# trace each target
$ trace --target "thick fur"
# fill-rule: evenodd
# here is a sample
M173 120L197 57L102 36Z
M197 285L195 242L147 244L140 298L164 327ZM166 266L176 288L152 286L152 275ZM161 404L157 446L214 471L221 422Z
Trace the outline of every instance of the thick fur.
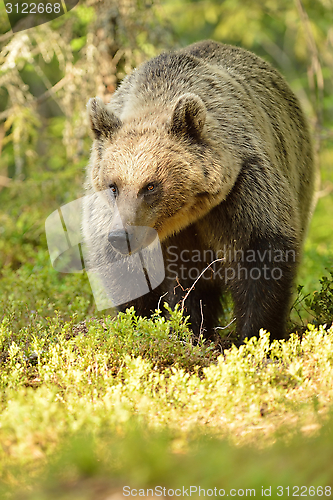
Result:
M231 291L234 303L238 336L240 340L258 334L260 327L269 330L272 338L284 338L293 283L309 218L313 196L314 174L312 148L307 124L297 99L279 73L263 60L246 50L205 40L175 52L162 54L142 65L126 78L106 106L98 99L91 99L88 106L95 138L86 182L88 194L111 189L115 192L119 214L110 220L103 208L85 203L83 229L90 253L90 264L102 269L110 257L109 232L120 227L147 226L157 230L162 245L167 276L160 286L143 297L122 306L121 311L133 303L138 314L148 316L155 309L161 296L172 306L179 302L198 274L217 257L223 257L196 284L184 303L195 335L202 333L208 338L214 338L214 331L222 311L221 296L226 289Z

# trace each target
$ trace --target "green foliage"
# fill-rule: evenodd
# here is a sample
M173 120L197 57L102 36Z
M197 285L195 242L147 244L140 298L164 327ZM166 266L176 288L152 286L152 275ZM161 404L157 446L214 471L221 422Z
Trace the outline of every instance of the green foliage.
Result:
M211 349L184 342L189 334L178 312L172 313L170 322L163 320L158 314L150 321L137 318L131 310L115 319L91 320L86 324L77 325L75 316L67 323L56 317L50 318L45 326L38 323L15 334L10 315L3 319L0 329L2 410L0 414L0 469L1 499L6 492L25 488L27 498L61 498L69 488L81 498L94 498L94 493L81 493L81 488L89 477L107 487L116 489L128 484L135 488L153 487L160 484L172 488L194 483L204 487L258 487L262 485L330 485L331 441L330 425L316 438L309 438L328 418L328 404L332 399L333 353L333 330L311 328L301 341L296 335L288 341L270 342L265 331L239 348L234 347L216 359ZM260 446L272 444L280 434L279 443L263 452L253 447L254 439ZM322 462L309 462L309 454L318 449ZM159 354L151 342L159 338ZM242 448L233 447L230 441L246 446ZM278 475L273 468L281 461ZM193 369L193 359L201 369ZM43 491L38 493L37 483ZM163 343L170 338L169 346Z
M48 169L48 155L44 155L38 158L33 176L25 181L18 180L12 183L10 188L0 192L0 204L7 209L0 211L0 229L1 233L0 248L0 269L8 267L16 268L28 262L33 263L40 247L45 251L46 243L44 224L48 215L62 205L78 197L83 191L82 162L69 167L60 152L55 156ZM61 171L60 175L54 174L55 170Z
M148 434L145 424L134 419L125 433L112 431L106 423L95 432L74 432L65 445L58 449L52 465L42 471L37 481L30 486L31 480L26 482L25 491L21 490L19 498L26 500L91 500L121 496L133 490L133 495L142 496L149 488L151 496L156 486L156 493L170 490L169 495L185 491L184 495L189 495L191 486L191 498L198 498L199 486L207 491L216 489L226 496L242 496L261 497L263 487L267 494L271 486L270 498L278 499L283 485L285 497L289 491L297 493L297 485L303 485L303 491L316 498L330 498L332 490L331 470L333 437L330 424L326 425L321 436L305 440L300 434L287 445L276 444L270 449L261 451L248 447L239 448L231 446L228 442L202 435L196 440L190 438L186 446L186 451L178 452L179 439L171 432L164 430L151 430Z
M321 288L320 292L315 292L312 298L306 300L306 305L314 312L316 321L319 324L324 324L331 325L333 322L333 271L330 271L330 277L325 276L320 280Z
M128 355L135 358L140 357L148 360L155 369L161 369L171 366L178 366L190 371L195 370L197 366L207 366L219 355L214 346L200 342L196 345L192 345L191 334L178 310L173 311L169 310L170 318L167 322L158 312L150 320L136 316L133 308L124 313L120 313L115 319L107 316L102 319L92 319L78 323L79 319L83 316L90 303L81 296L72 301L66 313L72 312L70 319L64 323L63 313L55 308L54 303L49 304L45 299L40 298L36 306L39 310L31 311L25 308L26 304L13 301L13 297L9 297L9 306L2 321L2 330L3 334L0 340L0 352L5 360L13 355L18 362L25 357L27 364L33 352L43 353L43 358L47 359L54 348L59 351L59 347L68 341L75 346L74 350L81 360L85 357L88 364L93 361L88 359L88 352L94 359L101 347L107 356L106 361L109 373L116 373L121 369L124 360ZM35 290L37 297L42 297L41 290ZM29 282L26 288L29 299ZM21 314L14 313L21 309ZM68 293L72 292L71 288Z

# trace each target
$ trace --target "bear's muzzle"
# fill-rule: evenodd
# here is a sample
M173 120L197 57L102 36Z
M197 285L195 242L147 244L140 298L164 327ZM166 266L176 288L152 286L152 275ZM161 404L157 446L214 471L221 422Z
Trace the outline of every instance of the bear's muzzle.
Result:
M157 236L157 232L152 228L144 226L129 226L125 229L121 229L111 230L108 235L108 240L112 247L118 252L124 255L130 255L139 251L151 244Z

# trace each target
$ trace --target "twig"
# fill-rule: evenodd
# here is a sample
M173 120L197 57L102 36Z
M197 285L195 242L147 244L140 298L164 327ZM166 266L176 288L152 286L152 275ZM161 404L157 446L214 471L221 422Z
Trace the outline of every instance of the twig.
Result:
M223 330L227 328L235 321L236 321L236 318L234 318L230 323L223 327L215 327L214 330Z
M177 292L175 292L178 287L179 287L183 290L181 291L184 291L184 288L179 281L178 275L176 278L177 286L174 287L173 293L175 294Z
M204 319L203 314L202 304L202 300L200 298L200 306L201 318L201 322L200 326L199 335L200 336L202 335L203 327L203 323Z
M157 307L157 310L160 311L160 303L163 297L167 295L169 293L167 292L165 293L161 296L160 296Z
M185 296L182 301L182 307L181 309L182 313L184 309L184 305L185 301L195 286L198 281L206 271L206 270L210 268L214 263L223 261L226 259L222 258L224 259L217 259L212 262L203 270L187 292Z

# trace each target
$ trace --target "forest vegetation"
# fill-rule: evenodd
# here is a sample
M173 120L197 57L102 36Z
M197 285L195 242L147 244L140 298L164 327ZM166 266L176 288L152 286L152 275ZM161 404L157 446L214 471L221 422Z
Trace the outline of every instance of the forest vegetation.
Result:
M307 496L331 498L333 485L333 125L333 0L121 0L115 1L81 0L72 10L50 22L34 27L32 18L18 18L15 33L11 30L4 3L0 3L0 426L0 499L105 499L122 495L124 486L146 489L161 486L172 490L193 485L208 489L225 489L225 497L234 487L239 497L252 487L260 497L263 489L271 488L271 498L291 496L303 487ZM316 206L307 237L290 319L290 339L271 343L267 331L238 348L202 342L194 346L186 320L177 308L167 322L158 311L151 319L137 317L132 309L114 319L110 311L97 311L86 273L59 274L51 265L45 234L45 220L53 211L83 195L84 174L92 142L85 109L88 99L96 95L108 101L122 78L143 61L157 54L207 38L248 48L272 63L285 77L300 100L311 126L318 173Z

